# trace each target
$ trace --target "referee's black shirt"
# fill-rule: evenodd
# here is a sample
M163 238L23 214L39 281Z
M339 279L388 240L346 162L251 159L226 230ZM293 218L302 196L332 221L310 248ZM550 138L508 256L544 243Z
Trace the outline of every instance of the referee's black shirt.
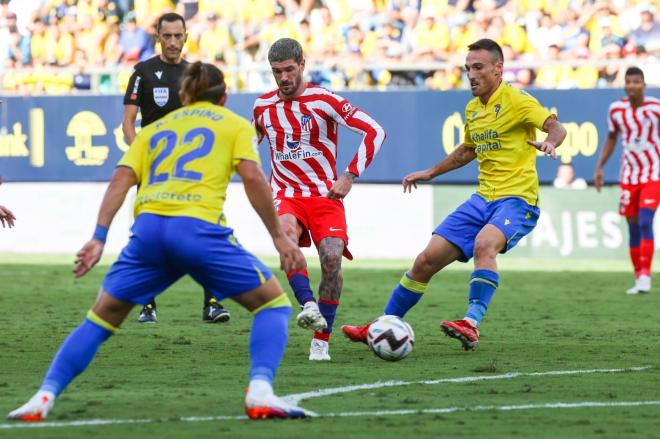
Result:
M158 55L135 65L134 70L130 78L124 98L124 105L135 105L139 107L142 117L141 126L144 127L171 112L182 106L179 96L180 85L179 81L189 63L183 59L179 64L166 64Z

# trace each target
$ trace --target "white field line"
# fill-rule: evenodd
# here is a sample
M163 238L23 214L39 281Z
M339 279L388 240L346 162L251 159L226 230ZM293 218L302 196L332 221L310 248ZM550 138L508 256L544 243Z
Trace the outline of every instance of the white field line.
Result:
M460 412L498 411L507 411L541 409L601 408L624 407L660 406L660 400L645 401L599 402L557 402L553 403L493 406L454 407L400 410L380 410L374 411L330 413L319 415L320 418L339 417L363 417L425 414L446 414ZM97 419L74 421L27 423L10 423L0 424L0 430L35 428L62 427L93 426L131 424L146 424L172 422L198 422L248 420L247 416L207 416L203 417L191 417L152 419Z
M452 407L441 408L394 410L355 412L331 413L320 415L320 417L341 417L364 416L386 416L399 415L422 414L440 414L460 412L491 411L509 411L520 410L543 409L578 408L622 407L636 407L643 406L660 405L660 400L654 400L650 401L603 402L562 402L539 404L532 404L497 406Z
M490 380L510 379L520 377L554 376L565 375L574 375L604 373L638 372L650 369L651 365L639 367L607 369L571 370L523 373L524 372L517 372L498 375L485 375L432 380L412 381L389 381L366 384L321 389L303 393L293 394L282 397L286 402L293 405L297 405L303 400L336 394L347 393L361 390L365 390L389 387L413 385L430 385L450 383L460 383Z
M505 411L539 409L618 407L632 407L660 405L660 399L649 401L601 402L561 402L537 404L491 406L456 407L400 410L384 410L357 412L344 412L322 414L318 417L386 416L413 414L437 414L470 411ZM436 384L469 382L498 379L508 379L524 376L548 376L605 373L637 372L651 369L651 366L611 369L574 370L522 373L512 373L499 375L467 377L417 381L410 382L398 381L379 382L371 384L325 389L299 394L289 395L282 398L290 401L299 401L310 398L367 389L417 384L431 385ZM246 416L206 416L202 417L193 417L142 419L97 419L73 421L52 421L33 423L25 423L13 422L0 424L0 430L6 430L36 428L92 426L133 424L146 424L170 422L198 422L248 420Z

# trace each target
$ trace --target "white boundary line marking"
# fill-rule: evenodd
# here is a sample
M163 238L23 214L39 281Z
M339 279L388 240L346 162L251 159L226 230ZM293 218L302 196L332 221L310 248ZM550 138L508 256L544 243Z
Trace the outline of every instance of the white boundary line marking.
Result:
M556 402L552 403L494 406L454 407L400 410L351 412L329 413L317 416L321 418L340 417L387 416L418 414L444 414L460 412L499 411L506 411L540 409L592 408L617 407L660 406L660 400L645 401L601 402ZM0 424L0 430L57 427L69 427L111 425L132 424L146 424L170 422L198 422L247 420L247 416L208 416L206 417L190 417L155 419L97 419L74 421L53 422Z
M652 369L651 365L639 367L608 369L573 370L522 373L518 372L498 375L451 378L408 382L404 381L391 381L334 388L322 389L316 391L290 395L283 397L288 403L297 402L311 398L368 389L419 384L427 385L470 382L501 379L509 379L518 377L574 375L606 373L638 372ZM357 412L343 412L322 414L318 417L388 416L412 414L436 414L475 411L505 411L539 409L615 407L632 407L660 405L660 399L649 401L599 402L560 402L540 404L507 405L499 406L452 407L402 410L384 410ZM96 419L72 421L61 421L30 423L0 423L0 430L6 430L36 428L92 426L132 424L146 424L170 422L198 422L247 420L247 416L207 416L203 417L193 417L142 419Z
M420 384L425 385L429 385L451 383L460 383L490 380L509 379L520 377L553 376L604 373L638 372L647 370L653 368L650 366L640 366L642 367L578 370L567 370L525 373L521 372L516 372L498 375L486 375L439 379L435 380L409 381L389 381L366 384L321 389L308 392L288 395L282 397L286 402L293 405L297 405L303 400L336 394L353 392L353 391Z
M441 408L398 410L357 412L330 413L319 416L321 417L341 417L364 416L385 416L415 414L437 414L461 412L488 411L510 411L519 410L542 409L576 408L605 407L634 407L641 406L660 405L660 400L654 400L650 401L603 402L560 402L540 404L507 405L503 406L485 406L463 407L451 407Z

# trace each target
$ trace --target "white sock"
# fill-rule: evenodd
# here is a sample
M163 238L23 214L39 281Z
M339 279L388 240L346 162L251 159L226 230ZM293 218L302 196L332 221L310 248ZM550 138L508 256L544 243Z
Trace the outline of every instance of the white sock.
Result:
M44 396L48 398L48 402L52 402L56 399L55 395L52 391L44 390L40 390L31 398L35 400L41 401Z
M464 321L465 320L470 323L473 327L477 328L478 326L478 325L477 321L469 317L464 317Z
M252 379L249 384L249 394L252 396L266 396L274 393L271 383L262 379Z

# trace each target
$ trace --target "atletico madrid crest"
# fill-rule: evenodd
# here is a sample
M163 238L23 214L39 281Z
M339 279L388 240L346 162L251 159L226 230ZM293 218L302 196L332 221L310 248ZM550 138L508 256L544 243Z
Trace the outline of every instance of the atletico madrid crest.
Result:
M309 132L311 130L312 126L312 116L307 114L303 114L300 119L301 126L301 130L305 132Z

